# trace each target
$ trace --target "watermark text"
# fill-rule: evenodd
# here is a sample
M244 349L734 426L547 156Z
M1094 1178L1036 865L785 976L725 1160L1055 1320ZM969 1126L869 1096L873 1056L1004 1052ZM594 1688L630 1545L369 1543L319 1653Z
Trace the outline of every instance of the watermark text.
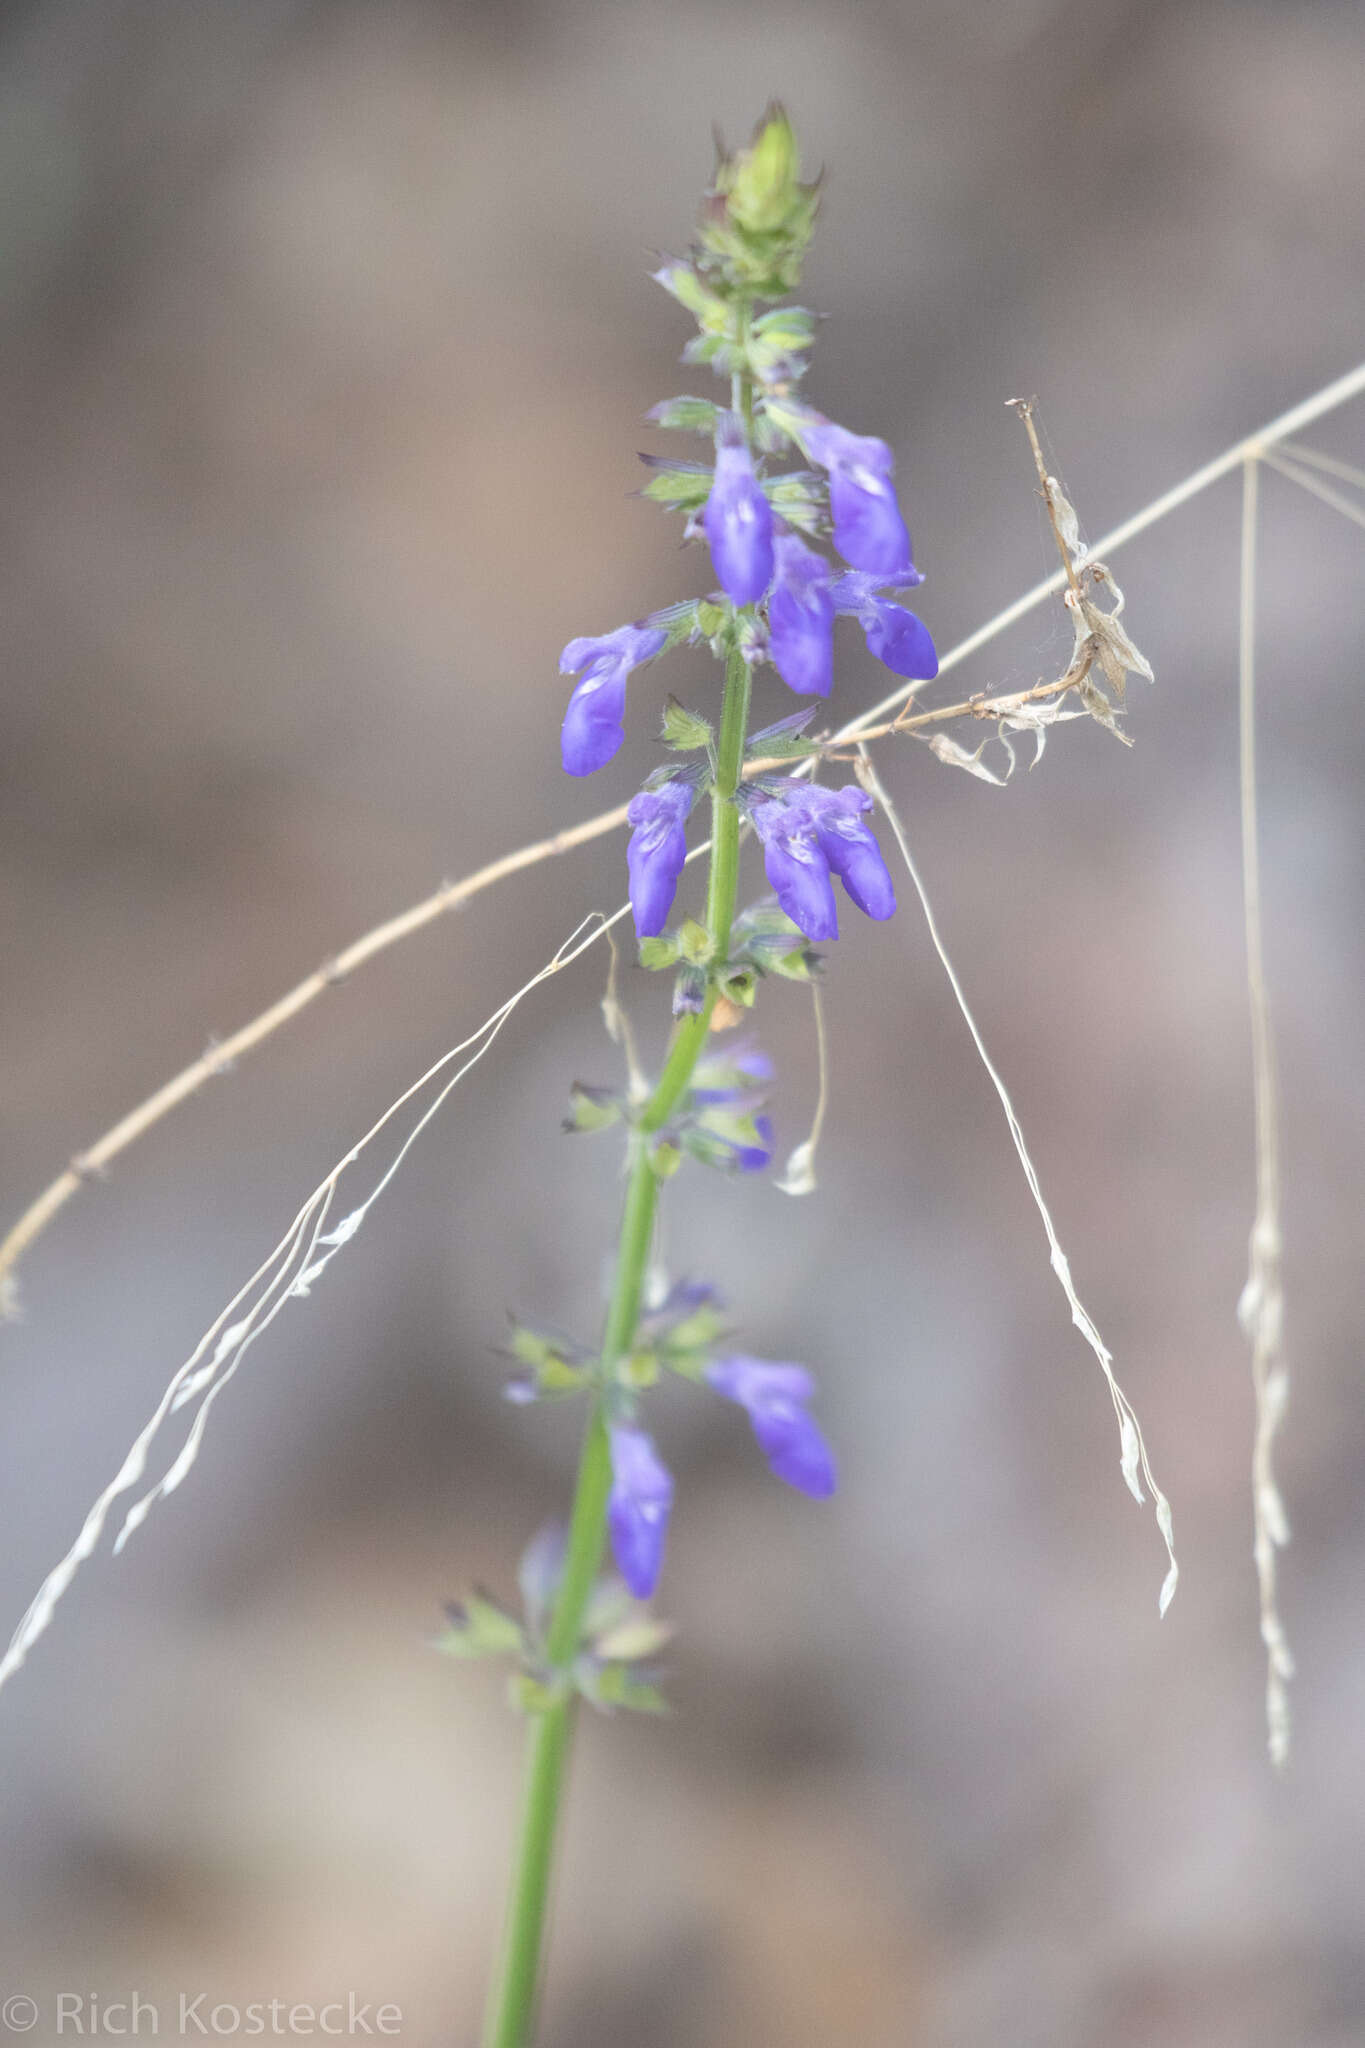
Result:
M0 2030L12 2034L26 2034L46 2018L57 2037L101 2041L164 2036L183 2039L373 2037L396 2036L402 2032L403 2017L399 2005L363 1998L353 1991L319 2002L275 1997L241 2003L218 1999L208 1991L183 1991L171 1997L151 1998L136 1990L110 1997L87 1991L58 1991L46 2009L36 2000L20 1993L0 2000Z

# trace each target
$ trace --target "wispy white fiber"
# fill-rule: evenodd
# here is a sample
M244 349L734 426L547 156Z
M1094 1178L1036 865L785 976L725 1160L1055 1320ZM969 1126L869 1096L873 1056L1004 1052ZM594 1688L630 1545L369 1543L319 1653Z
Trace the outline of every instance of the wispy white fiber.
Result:
M0 1243L0 1322L21 1313L14 1270L26 1251L73 1197L89 1174L101 1171L180 1103L320 997L329 986L495 882L579 846L626 822L624 804L499 859L372 929L216 1048L173 1077L99 1138L31 1203ZM1233 471L1247 458L1283 445L1298 459L1359 484L1365 473L1287 438L1365 392L1365 364L1302 400L1159 497L1075 557L1072 572L1095 555L1106 557ZM1068 579L1066 569L1037 584L941 656L939 675L944 676L1062 588ZM923 683L910 681L845 724L834 737L836 745L872 733L889 711L900 716ZM1043 737L1041 723L1030 718L1040 755ZM1013 715L998 725L1002 739ZM1045 478L1051 496L1056 479Z
M1142 1478L1147 1481L1169 1562L1159 1597L1159 1612L1164 1615L1175 1592L1179 1577L1169 1502L1153 1477L1137 1415L1114 1374L1112 1356L1075 1288L1066 1255L1060 1243L1008 1091L986 1047L940 933L927 892L912 855L900 817L881 782L865 748L860 748L859 778L878 803L890 825L924 913L930 936L981 1060L1001 1102L1019 1161L1046 1234L1051 1266L1066 1297L1073 1322L1090 1347L1103 1372L1119 1425L1122 1476L1135 1498L1143 1503Z
M1355 503L1313 474L1305 467L1274 450L1267 450L1262 459L1284 476L1358 526L1365 528L1365 509ZM1365 473L1353 471L1349 465L1341 465L1354 481L1358 477L1365 478Z
M813 980L810 984L816 1033L818 1078L817 1096L810 1132L792 1151L787 1160L783 1175L775 1184L777 1190L792 1196L804 1196L816 1191L815 1158L827 1110L829 1065L828 1044L819 984Z
M160 1476L128 1509L113 1548L118 1552L155 1506L182 1483L198 1456L213 1403L235 1375L251 1346L263 1335L289 1300L306 1297L336 1254L355 1238L367 1213L394 1179L415 1142L458 1084L485 1055L520 1002L541 983L572 962L626 914L624 906L608 919L596 914L583 922L553 957L470 1036L446 1053L395 1101L314 1190L279 1243L227 1305L174 1376L111 1482L94 1502L73 1545L48 1575L23 1617L0 1664L0 1686L17 1671L50 1624L57 1607L79 1569L99 1543L114 1504L143 1480L169 1414L196 1405L189 1429L176 1455ZM330 1229L326 1229L337 1188L344 1175L396 1117L440 1076L446 1076L434 1097L417 1118L372 1191Z
M1269 1756L1278 1770L1287 1764L1292 1734L1288 1687L1295 1665L1278 1608L1276 1552L1289 1542L1289 1523L1276 1482L1273 1457L1275 1437L1289 1397L1289 1374L1283 1346L1284 1307L1281 1262L1278 1090L1263 949L1257 803L1255 687L1255 613L1258 476L1257 458L1249 456L1244 464L1239 639L1239 717L1243 887L1248 988L1252 1044L1256 1158L1256 1208L1250 1237L1248 1278L1238 1304L1238 1320L1251 1346L1254 1417L1252 1460L1253 1554L1258 1582L1261 1634L1266 1653L1266 1709Z
M1264 452L1269 453L1272 445L1280 452L1356 484L1365 491L1365 470L1357 466L1303 443L1285 441L1277 444L1269 444Z

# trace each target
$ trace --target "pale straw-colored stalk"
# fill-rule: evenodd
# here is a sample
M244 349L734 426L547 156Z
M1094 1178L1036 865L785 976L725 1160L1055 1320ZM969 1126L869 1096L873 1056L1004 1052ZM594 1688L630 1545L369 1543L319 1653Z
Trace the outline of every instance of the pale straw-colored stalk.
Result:
M1256 562L1259 467L1255 454L1244 459L1239 612L1239 754L1245 935L1252 1050L1256 1172L1256 1204L1249 1249L1249 1275L1238 1305L1238 1318L1251 1345L1254 1418L1252 1465L1253 1552L1259 1590L1260 1628L1267 1659L1266 1709L1269 1753L1277 1769L1286 1766L1291 1742L1287 1685L1293 1674L1293 1660L1278 1609L1276 1551L1289 1541L1289 1524L1274 1475L1273 1442L1288 1401L1289 1379L1283 1348L1284 1301L1281 1272L1282 1243L1277 1080L1264 961L1257 799L1255 686Z
M1288 1533L1271 1466L1271 1446L1287 1390L1280 1336L1278 1177L1274 1081L1261 954L1254 778L1254 579L1257 464L1269 459L1293 481L1353 517L1356 511L1300 466L1309 462L1355 482L1365 477L1300 445L1288 462L1273 453L1289 435L1365 391L1364 364L1241 441L1093 544L1087 558L1107 556L1240 466L1244 477L1241 694L1243 841L1256 1088L1258 1195L1251 1275L1239 1309L1253 1344L1256 1421L1253 1474L1256 1553L1267 1654L1271 1752L1279 1763L1288 1752L1288 1719L1284 1683L1293 1668L1275 1604L1274 1551ZM129 1508L115 1547L120 1547L155 1504L181 1482L197 1454L210 1407L251 1345L290 1299L305 1295L391 1181L411 1146L464 1075L481 1059L524 996L590 948L627 914L623 905L581 937L583 925L538 973L396 1101L315 1190L280 1243L219 1317L175 1376L114 1479L91 1508L76 1542L44 1582L0 1664L0 1685L13 1673L44 1629L81 1562L95 1549L113 1503L143 1478L151 1446L169 1415L198 1402L185 1442L165 1474ZM505 877L603 835L626 821L624 805L510 854L373 929L230 1038L215 1046L112 1128L45 1191L0 1245L0 1291L8 1286L17 1260L81 1185L185 1099L368 960ZM936 949L1003 1108L1074 1321L1099 1361L1119 1420L1123 1476L1140 1501L1145 1477L1170 1559L1159 1602L1164 1613L1177 1581L1169 1504L1153 1478L1137 1418L1113 1373L1111 1356L1076 1291L1005 1085L991 1061L941 937L901 824L865 749L869 739L958 717L997 718L1070 687L1065 679L993 698L981 695L907 716L918 683L903 685L830 736L828 751L858 745L860 773L886 813L920 900ZM365 1201L326 1232L338 1180L402 1108L471 1047L471 1057L442 1085ZM940 675L958 665L1071 581L1065 548L1064 565L944 655ZM821 1042L821 1116L825 1089L823 1020L816 1016ZM691 849L689 862L707 856L710 841ZM612 982L607 997L608 1022L617 1008Z
M521 848L442 888L361 936L248 1023L213 1045L77 1155L27 1208L0 1243L0 1312L17 1312L14 1278L20 1259L87 1180L104 1176L112 1162L176 1107L236 1064L278 1029L372 959L509 876L604 836L626 822L624 804ZM1262 454L1365 391L1365 363L1307 398L1228 449L1098 540L1090 553L1105 558L1239 467L1249 454ZM941 657L939 674L947 674L1065 586L1066 573L1059 570L1006 606ZM830 744L836 747L889 730L888 717L903 731L913 723L900 715L921 684L902 685L836 731ZM980 696L921 714L925 723L982 715L1056 693L1057 683L986 702Z

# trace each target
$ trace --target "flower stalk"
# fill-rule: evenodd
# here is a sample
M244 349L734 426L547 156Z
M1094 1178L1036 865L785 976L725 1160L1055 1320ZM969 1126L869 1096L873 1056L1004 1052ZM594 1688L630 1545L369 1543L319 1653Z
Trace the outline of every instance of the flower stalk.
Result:
M524 2048L531 2038L552 1866L578 1696L567 1685L528 1724L522 1819L501 1958L489 2002L484 2048ZM701 1011L680 1019L659 1079L637 1119L617 1253L614 1284L604 1324L600 1370L604 1390L635 1340L652 1241L660 1180L651 1159L650 1138L664 1126L690 1082L705 1046L718 991L710 982ZM604 1394L599 1391L584 1432L562 1578L547 1638L548 1661L559 1671L572 1666L605 1547L612 1471ZM733 648L728 656L712 803L712 839L707 888L707 928L713 959L724 960L729 945L737 894L740 815L734 800L742 778L750 694L750 670L742 654Z
M700 331L683 355L728 380L729 406L687 395L650 415L667 431L700 433L714 444L711 465L649 457L645 497L688 516L687 537L706 540L719 590L565 647L560 672L576 678L561 732L563 767L577 777L606 768L622 745L630 674L683 642L707 643L726 668L718 723L670 699L661 738L675 759L655 771L628 807L630 895L643 968L674 971L672 1038L652 1092L575 1082L569 1131L625 1126L627 1179L612 1287L598 1352L516 1325L511 1349L527 1373L507 1390L518 1403L586 1394L589 1407L568 1531L553 1558L543 1536L523 1560L524 1626L482 1594L457 1607L442 1647L459 1657L511 1651L522 1663L512 1693L530 1719L520 1834L501 1958L488 2003L484 2048L527 2048L532 2036L556 1841L578 1699L657 1712L663 1701L640 1664L669 1631L627 1599L649 1599L662 1569L675 1482L639 1417L644 1393L669 1371L743 1409L772 1473L812 1499L836 1487L836 1460L809 1408L815 1385L804 1365L715 1352L723 1332L714 1288L681 1278L658 1299L645 1297L660 1187L687 1155L722 1173L760 1172L772 1159L773 1131L765 1110L772 1065L751 1041L717 1052L711 1035L735 1023L768 976L809 981L819 966L810 941L837 937L832 877L867 916L890 917L895 897L859 791L797 786L747 759L771 745L783 762L811 753L804 711L748 736L752 669L770 659L787 686L829 695L835 616L856 615L875 652L899 674L931 677L938 661L926 628L881 592L919 583L884 441L851 434L795 400L816 324L799 306L757 312L794 288L818 204L818 184L801 184L795 139L782 109L771 107L748 147L721 159L690 260L666 262L656 278L695 317ZM712 823L704 923L689 917L667 930L686 857L685 823L702 791L710 790ZM753 826L777 900L760 899L737 917L742 820ZM831 532L846 570L796 539ZM773 462L804 453L820 469L771 474ZM609 1542L620 1579L600 1576Z

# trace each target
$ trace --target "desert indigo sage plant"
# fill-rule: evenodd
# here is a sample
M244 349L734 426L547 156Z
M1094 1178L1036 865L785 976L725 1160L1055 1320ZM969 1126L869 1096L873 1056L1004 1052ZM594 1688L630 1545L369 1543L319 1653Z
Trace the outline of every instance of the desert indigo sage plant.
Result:
M748 730L752 668L767 660L798 696L830 695L837 618L853 615L878 659L902 678L931 679L938 661L926 627L889 594L919 584L886 443L833 423L800 397L816 323L804 308L780 303L797 285L819 202L818 184L801 182L795 139L784 112L771 107L747 148L720 158L691 255L664 263L655 278L698 322L683 361L707 365L728 384L728 403L683 395L652 410L658 428L702 435L714 449L710 463L652 459L644 495L687 516L687 538L705 539L718 588L705 597L567 644L559 666L575 680L561 732L563 768L577 778L604 770L622 745L631 674L681 644L707 643L723 670L718 718L670 699L662 736L674 756L629 803L628 886L643 966L672 974L673 1035L654 1086L574 1086L569 1129L624 1131L628 1174L611 1291L599 1345L583 1350L519 1324L510 1343L523 1371L508 1390L517 1402L580 1396L589 1410L568 1534L538 1537L522 1562L523 1620L482 1596L454 1608L442 1646L461 1656L510 1650L521 1661L514 1694L530 1719L525 1804L502 1957L489 2004L488 2048L520 2048L530 2036L556 1825L576 1701L648 1709L661 1704L648 1667L666 1632L628 1603L652 1595L663 1567L675 1482L647 1424L648 1392L668 1372L740 1406L774 1475L815 1499L835 1490L835 1459L811 1411L815 1385L804 1365L731 1352L717 1295L703 1283L679 1283L658 1303L646 1299L646 1278L661 1187L688 1159L723 1173L763 1171L773 1154L765 1103L773 1069L756 1044L717 1036L740 1022L769 976L810 981L822 965L812 948L839 935L835 879L858 910L879 921L895 913L895 890L867 818L873 799L856 783L834 788L778 772L817 751L803 735L815 705L755 734ZM693 809L709 796L711 833L704 916L671 923ZM747 826L761 853L767 890L740 912L740 843ZM608 1543L621 1579L598 1579Z

